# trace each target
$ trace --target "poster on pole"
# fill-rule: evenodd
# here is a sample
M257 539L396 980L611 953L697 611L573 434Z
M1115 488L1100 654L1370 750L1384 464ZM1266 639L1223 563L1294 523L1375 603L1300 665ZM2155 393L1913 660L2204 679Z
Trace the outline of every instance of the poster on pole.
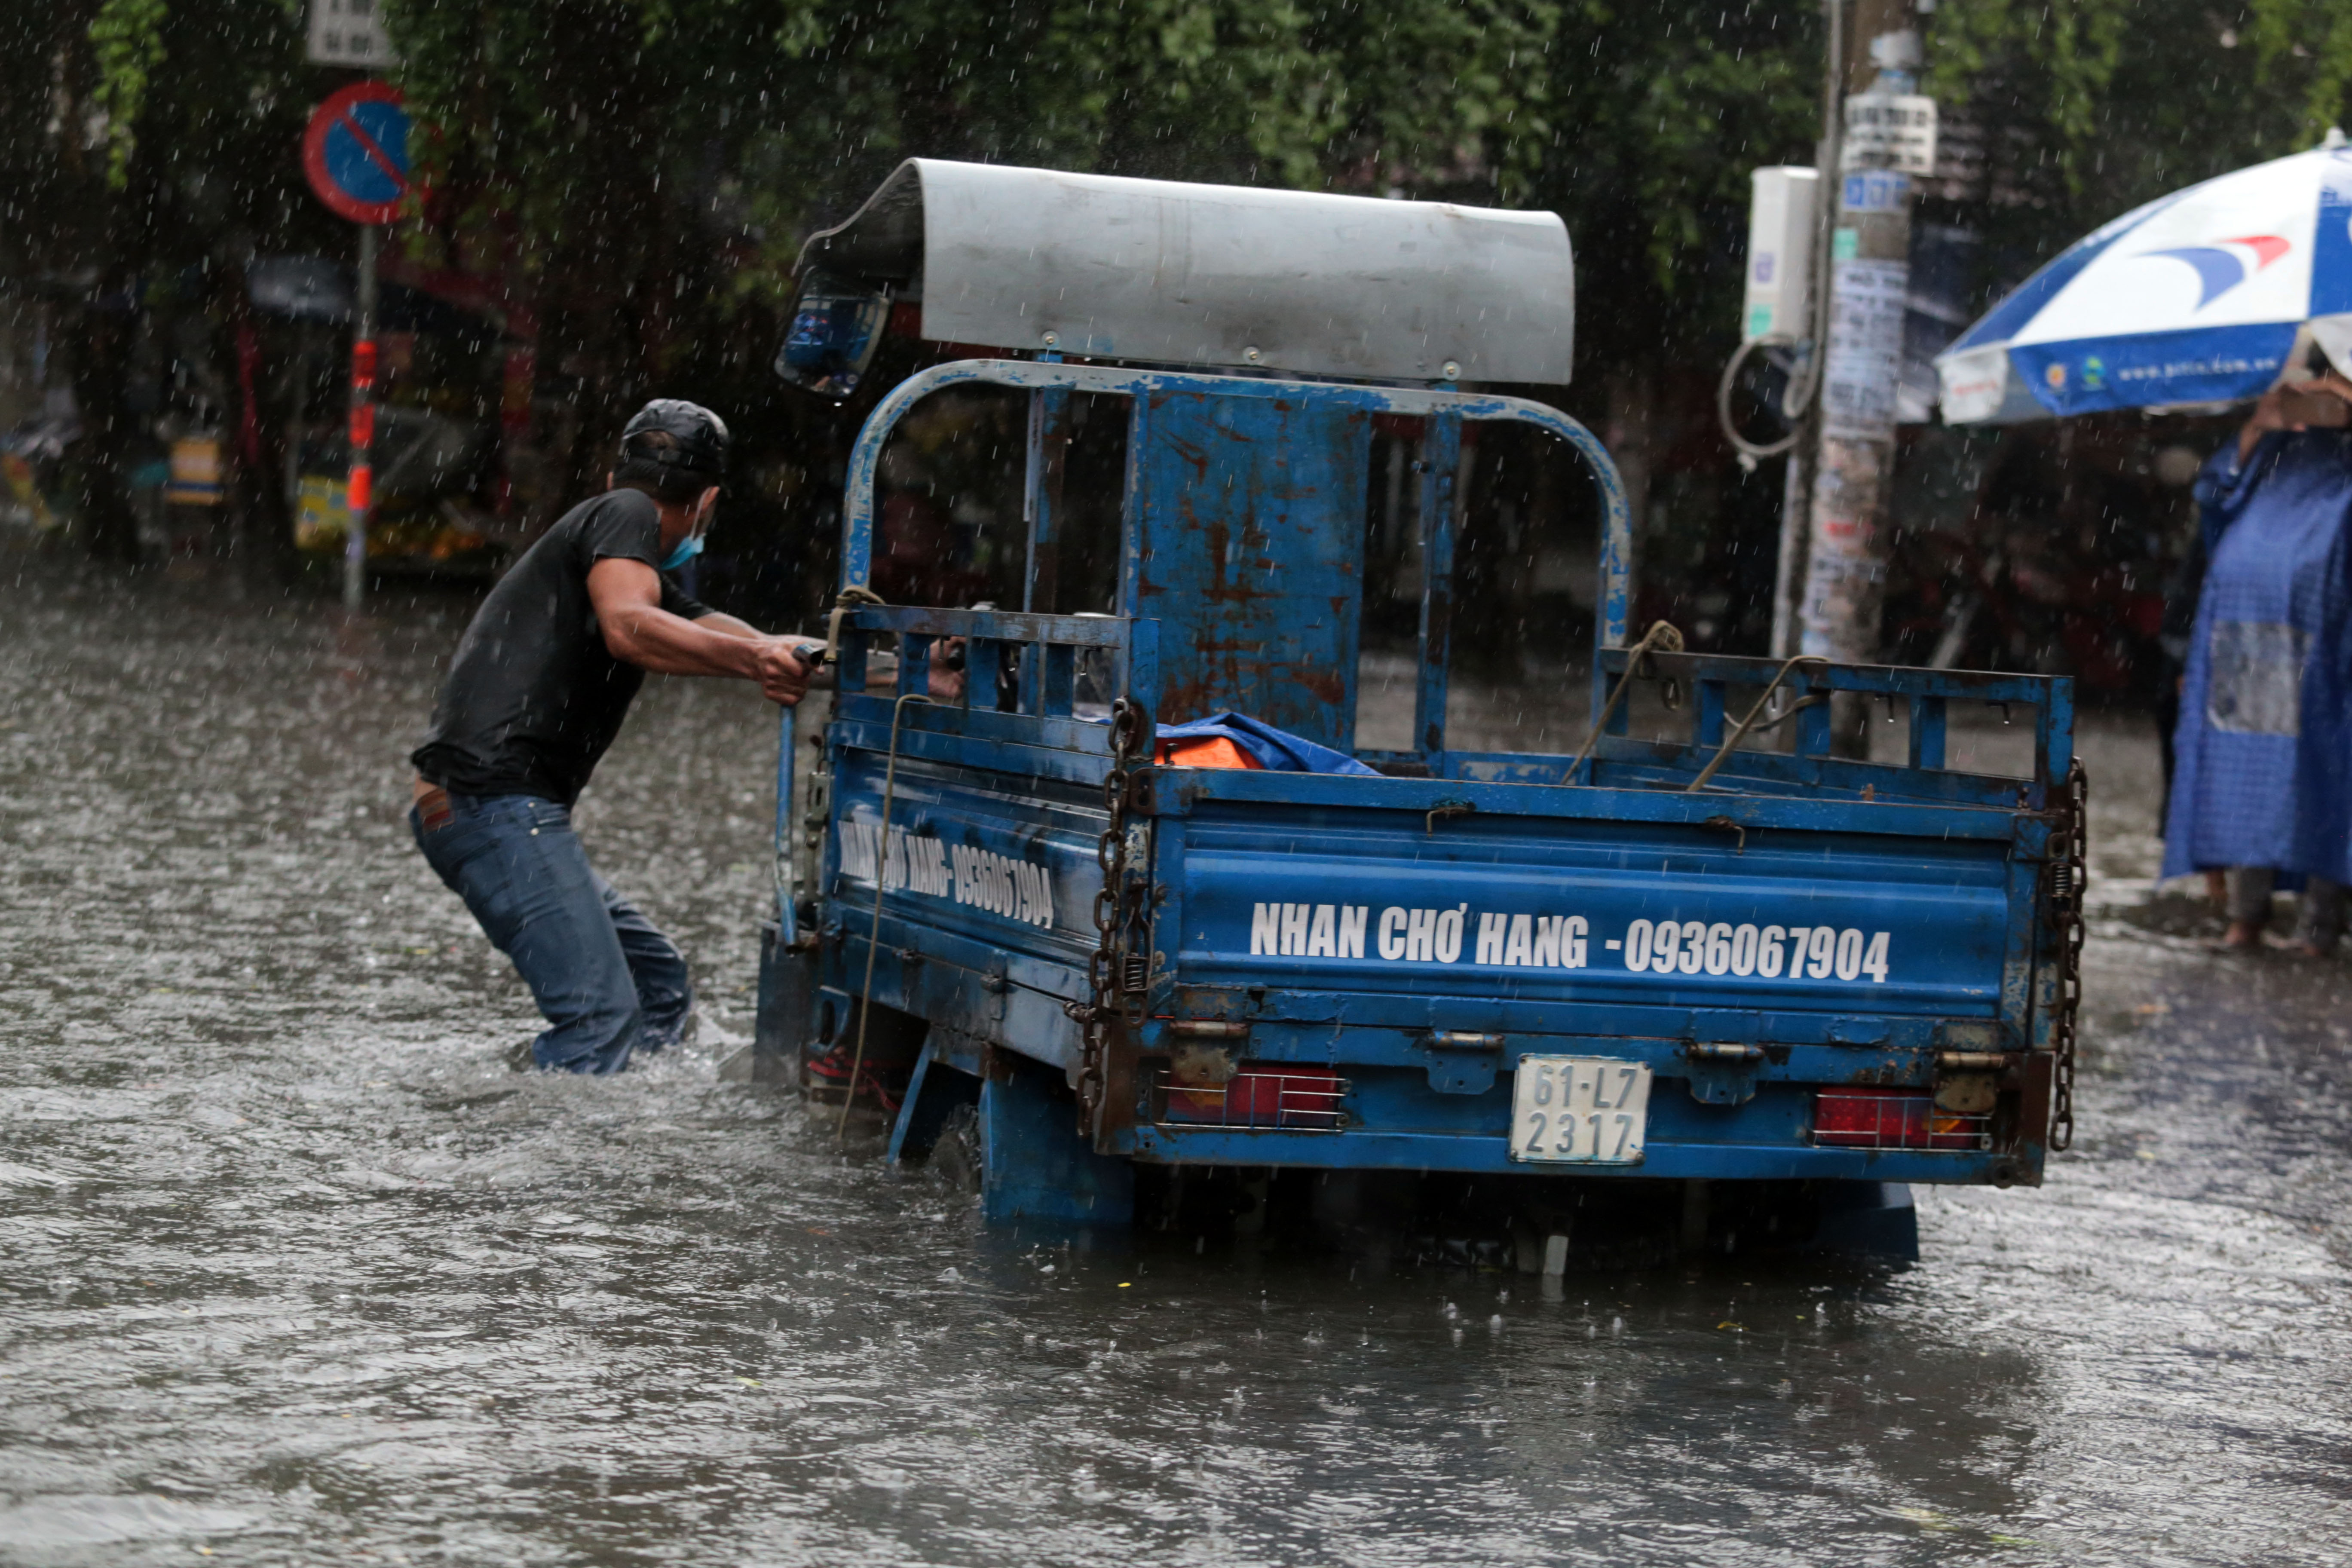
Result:
M1905 262L1851 258L1833 263L1829 329L1822 395L1824 432L1831 437L1855 439L1891 439L1896 421L1896 398L1903 346L1908 267Z

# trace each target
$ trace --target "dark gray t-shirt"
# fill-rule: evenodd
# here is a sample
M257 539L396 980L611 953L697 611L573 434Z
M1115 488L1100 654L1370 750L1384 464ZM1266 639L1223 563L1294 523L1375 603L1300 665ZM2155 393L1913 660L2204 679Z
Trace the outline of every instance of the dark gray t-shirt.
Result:
M594 616L586 579L596 560L615 556L659 566L659 512L652 499L638 491L616 489L573 508L531 546L490 592L460 642L435 710L429 737L410 759L424 778L457 794L481 795L536 795L569 805L616 735L644 678L643 671L611 656ZM666 574L661 576L661 608L692 620L712 613L682 593Z

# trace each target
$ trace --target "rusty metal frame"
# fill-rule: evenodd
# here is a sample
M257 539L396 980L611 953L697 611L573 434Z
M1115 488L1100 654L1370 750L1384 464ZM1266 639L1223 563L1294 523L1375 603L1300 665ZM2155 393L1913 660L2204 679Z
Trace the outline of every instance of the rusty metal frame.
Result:
M956 385L993 384L1065 399L1070 392L1126 396L1132 401L1131 450L1156 395L1192 395L1224 398L1300 399L1426 420L1423 521L1425 568L1415 730L1416 749L1433 763L1443 753L1446 687L1454 605L1450 566L1458 501L1450 454L1457 451L1465 421L1507 421L1529 425L1567 441L1584 460L1601 505L1596 655L1622 645L1629 614L1631 543L1629 513L1622 481L1605 448L1584 425L1548 405L1527 398L1416 387L1375 386L1259 376L1220 375L1090 364L989 359L955 362L926 369L896 386L877 405L859 431L847 468L840 579L845 589L868 586L877 500L877 470L884 447L900 419L920 400ZM1123 515L1123 531L1134 527L1132 492Z

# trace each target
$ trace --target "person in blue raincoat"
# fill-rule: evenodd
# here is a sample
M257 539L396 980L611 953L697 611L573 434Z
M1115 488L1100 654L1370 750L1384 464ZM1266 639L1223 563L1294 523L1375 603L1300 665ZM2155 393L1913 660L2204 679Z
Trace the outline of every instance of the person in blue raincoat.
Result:
M2332 373L2319 381L2266 395L2234 446L2214 454L2196 484L2209 562L2185 669L2175 742L2176 771L2166 827L2165 876L2226 869L2227 947L2260 946L2274 889L2302 887L2294 944L2312 957L2330 952L2344 930L2346 885L2352 882L2352 383Z

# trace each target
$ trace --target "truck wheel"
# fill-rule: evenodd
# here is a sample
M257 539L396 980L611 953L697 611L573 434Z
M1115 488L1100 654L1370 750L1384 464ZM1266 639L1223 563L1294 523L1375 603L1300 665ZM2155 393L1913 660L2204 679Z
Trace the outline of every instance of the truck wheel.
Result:
M929 1157L931 1167L950 1188L974 1197L982 1192L984 1180L984 1159L978 1108L965 1103L952 1109L942 1121Z

